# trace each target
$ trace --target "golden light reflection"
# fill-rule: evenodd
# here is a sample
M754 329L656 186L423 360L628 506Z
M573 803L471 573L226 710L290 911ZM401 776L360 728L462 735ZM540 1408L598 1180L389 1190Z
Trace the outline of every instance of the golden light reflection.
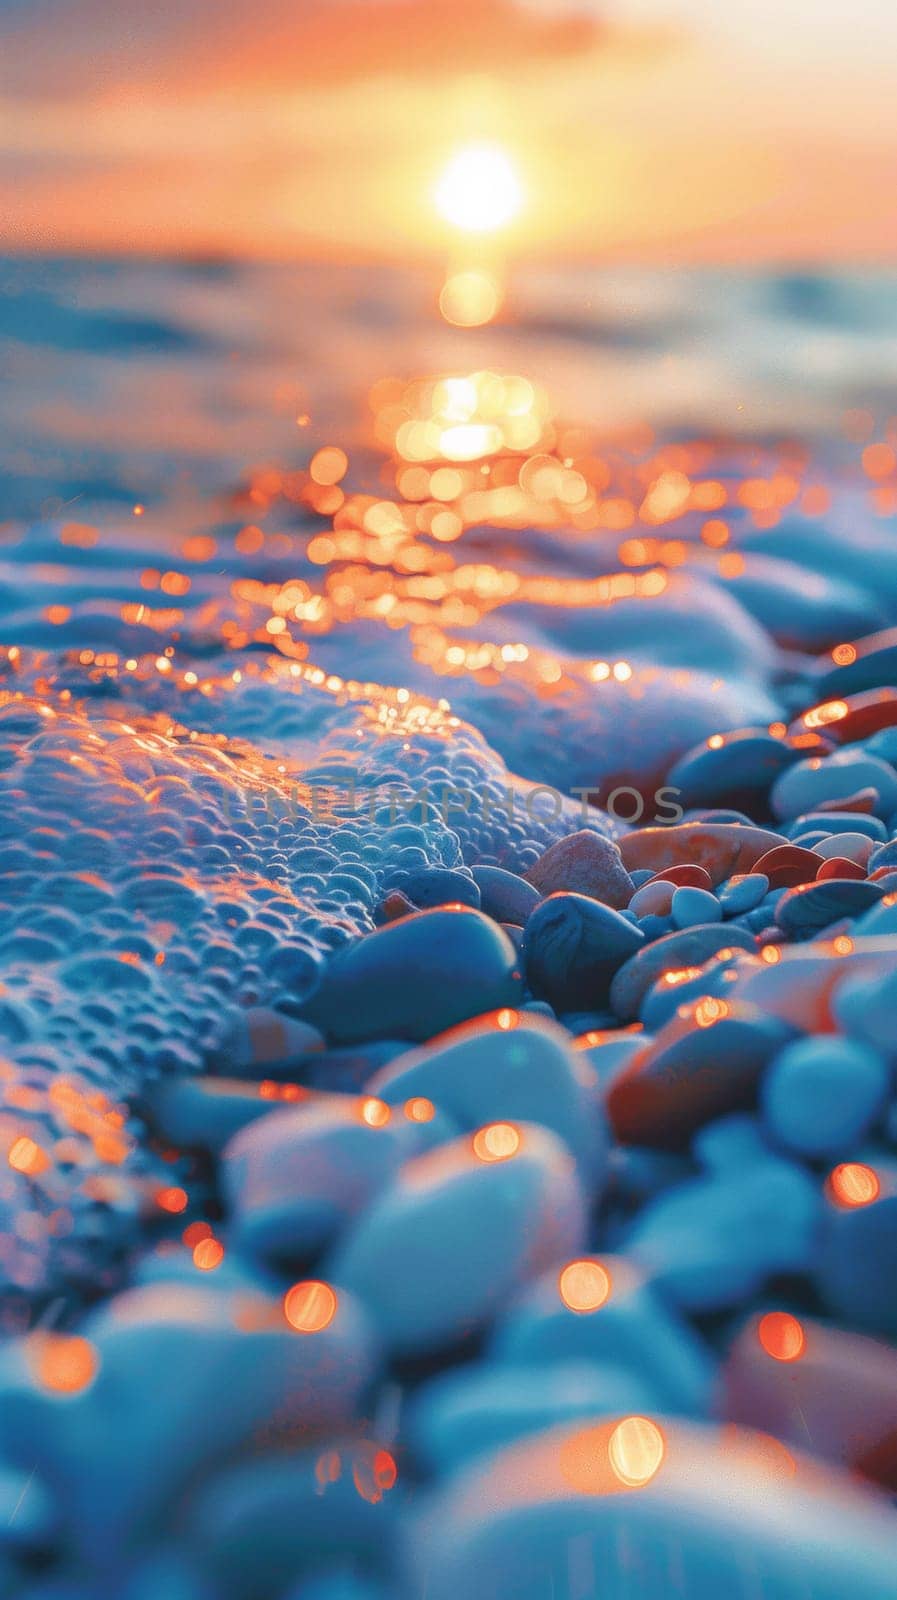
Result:
M441 216L453 226L465 232L481 233L494 232L504 227L518 215L523 203L523 191L519 177L507 153L497 144L477 143L458 150L451 158L439 178L434 195L436 207Z
M376 1097L367 1097L361 1104L360 1112L362 1120L369 1126L373 1128L380 1128L387 1125L391 1116L391 1109L384 1101Z
M32 1362L36 1379L45 1389L62 1394L74 1394L84 1389L93 1381L99 1366L98 1353L90 1341L82 1337L43 1332L35 1335L32 1347Z
M664 1439L661 1430L650 1419L639 1416L631 1416L622 1420L613 1431L608 1444L608 1455L612 1469L621 1482L628 1487L643 1487L657 1474L664 1457Z
M425 1123L431 1121L435 1115L435 1108L431 1100L426 1097L413 1097L405 1102L404 1113L407 1119L419 1123Z
M518 1131L509 1123L494 1123L481 1129L474 1135L472 1143L474 1153L482 1162L493 1163L509 1159L517 1153L520 1145L520 1137Z
M874 1169L862 1163L842 1163L835 1167L829 1177L827 1186L830 1194L837 1203L846 1208L857 1208L873 1203L880 1195L880 1181Z
M486 325L493 320L501 306L502 295L500 286L495 277L479 270L466 270L450 274L446 279L439 296L439 309L445 321L459 327L474 327Z
M798 1319L789 1313L781 1312L769 1312L761 1318L758 1327L758 1338L763 1349L774 1360L784 1363L795 1361L802 1355L805 1345L805 1336L803 1328Z
M611 1281L609 1273L600 1263L585 1259L570 1262L559 1274L559 1291L562 1301L571 1311L581 1314L594 1312L606 1303L611 1293Z
M307 1280L294 1285L286 1292L283 1302L284 1314L289 1325L296 1331L303 1334L310 1334L322 1331L333 1321L338 1305L336 1293L330 1285L323 1281Z

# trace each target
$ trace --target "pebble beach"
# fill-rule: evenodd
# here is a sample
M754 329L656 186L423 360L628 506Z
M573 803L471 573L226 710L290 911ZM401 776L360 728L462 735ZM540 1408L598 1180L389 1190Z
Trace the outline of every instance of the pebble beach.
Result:
M892 1600L897 1518L897 425L887 402L894 281L650 278L521 282L514 320L464 335L427 327L425 287L398 275L60 261L3 265L0 332L16 395L3 399L0 689L0 1595L37 1600L774 1600Z

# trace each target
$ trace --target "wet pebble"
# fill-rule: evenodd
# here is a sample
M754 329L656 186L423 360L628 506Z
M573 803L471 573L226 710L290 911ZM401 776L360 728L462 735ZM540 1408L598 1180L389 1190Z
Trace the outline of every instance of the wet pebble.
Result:
M422 1048L399 1057L369 1081L368 1092L397 1108L423 1098L436 1106L461 1128L472 1131L494 1121L538 1123L558 1136L572 1152L593 1195L599 1191L607 1160L607 1130L594 1076L561 1027L531 1013L506 1009L461 1025Z
M808 1157L832 1156L849 1150L864 1136L883 1109L892 1077L884 1061L868 1047L833 1035L795 1041L786 1046L770 1065L763 1080L762 1099L765 1119L772 1137L786 1149Z
M475 866L471 873L480 891L481 909L496 921L523 926L541 898L539 891L523 878L502 868L489 866Z
M735 925L715 922L670 933L661 937L639 950L620 966L611 983L609 997L612 1009L623 1022L631 1022L638 1018L643 1001L650 988L667 973L701 966L722 950L731 949L754 950L755 942L751 934Z
M681 930L697 926L708 925L722 920L722 908L716 896L701 888L689 887L676 888L671 905L671 916L675 927Z
M542 895L549 895L559 891L568 891L591 897L610 907L621 909L629 904L634 886L625 868L617 845L596 832L584 829L557 842L526 872L527 881Z
M422 910L378 930L341 950L327 965L319 988L303 1006L304 1019L322 1030L331 1042L343 1044L373 1039L403 1037L413 1041L433 1036L473 1015L518 1003L523 996L515 948L496 923L472 908Z
M328 1275L337 1285L345 1285L366 1306L385 1345L398 1355L416 1355L453 1345L488 1325L513 1292L552 1262L581 1248L585 1224L583 1196L570 1154L555 1136L532 1124L495 1123L408 1162L395 1180L351 1227L331 1261Z
M606 1004L613 975L643 944L645 938L639 927L606 905L582 894L554 893L534 910L525 926L524 955L527 982L536 996L547 998L557 1011L599 1006Z
M677 1014L614 1079L607 1092L607 1111L615 1135L625 1142L666 1148L684 1145L701 1125L753 1102L764 1069L793 1034L788 1025L741 1003L708 998L689 1005L684 1016Z

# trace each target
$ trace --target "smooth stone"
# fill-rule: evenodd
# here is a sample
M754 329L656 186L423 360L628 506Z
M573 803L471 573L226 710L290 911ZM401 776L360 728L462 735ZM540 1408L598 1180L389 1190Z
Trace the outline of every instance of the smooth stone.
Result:
M655 874L652 881L657 882L668 882L677 887L681 886L701 889L709 891L712 887L712 881L708 872L703 867L690 863L666 868Z
M715 823L694 822L668 826L642 828L625 835L620 842L620 852L626 869L650 867L656 872L670 866L694 863L704 867L715 886L736 873L749 873L763 853L785 842L782 835L757 827L736 823Z
M787 1024L733 1000L706 999L689 1006L685 1015L677 1014L612 1082L607 1094L607 1113L616 1136L623 1142L662 1148L683 1146L701 1125L752 1103L764 1069L793 1033Z
M870 885L880 892L879 903L863 913L857 920L854 926L859 937L891 935L897 933L897 899L893 890L879 880Z
M609 997L612 1010L624 1023L636 1020L645 997L653 985L666 973L701 966L725 949L754 950L755 944L751 934L732 924L712 923L671 933L649 944L628 959L618 970L611 983Z
M724 952L713 958L691 976L675 974L660 978L646 994L640 1010L640 1017L648 1033L655 1033L675 1016L681 1005L690 1005L705 996L725 1000L742 970L756 966L758 958L743 949ZM670 976L675 976L676 982L667 981ZM684 969L687 975L692 969Z
M671 913L673 923L679 930L693 927L706 925L722 920L722 908L716 896L704 889L692 887L681 887L676 889L672 900Z
M279 1600L302 1575L314 1576L330 1563L387 1577L397 1534L402 1493L393 1454L374 1440L338 1436L321 1439L317 1446L245 1461L224 1469L201 1487L186 1515L188 1547L198 1553L202 1570L220 1585L229 1600Z
M310 1088L342 1094L358 1094L372 1074L409 1048L409 1040L383 1039L325 1051L306 1059L300 1068L302 1083Z
M644 1048L644 1038L642 1034L628 1035L594 1044L589 1042L592 1035L585 1033L574 1039L574 1046L587 1059L600 1087L606 1086L623 1066Z
M817 704L805 711L788 728L789 737L804 736L810 731L824 726L827 733L841 744L849 744L870 738L880 731L897 725L897 690L885 687Z
M567 1289L569 1263L546 1273L505 1308L494 1329L488 1348L492 1361L517 1367L577 1360L592 1360L638 1376L654 1388L660 1409L701 1415L710 1405L714 1366L710 1353L694 1331L649 1280L643 1269L626 1255L584 1255L578 1260L592 1276L585 1278L582 1295ZM579 1288L578 1278L572 1275L572 1290Z
M870 1047L893 1065L897 1060L897 1030L893 1024L897 1011L897 969L871 976L865 973L849 974L838 987L834 995L831 1008L836 1025L853 1038Z
M653 942L669 933L674 931L671 917L649 914L639 919L639 926L646 942Z
M373 919L376 926L382 926L399 920L414 913L418 907L401 891L393 888L378 903L374 908Z
M793 842L797 847L819 853L820 844L829 840L832 836L821 830L814 830L792 834L789 827L789 833Z
M616 909L623 909L629 904L635 887L623 864L620 851L616 844L594 831L583 829L560 840L549 848L526 874L527 881L544 897L559 891L567 891L590 897Z
M389 1184L405 1161L456 1134L456 1126L441 1113L421 1122L397 1107L394 1111L370 1097L327 1097L326 1105L305 1105L275 1111L241 1131L224 1150L218 1178L230 1219L233 1241L248 1256L277 1267L308 1261L323 1248Z
M865 868L854 861L842 856L830 856L824 860L817 872L816 881L841 880L846 880L860 881L866 878Z
M763 873L738 874L729 879L719 890L718 898L726 917L733 917L752 910L759 906L769 889L769 881Z
M795 1600L798 1595L818 1600L893 1600L893 1560L897 1515L884 1498L748 1429L634 1417L560 1426L526 1438L452 1476L421 1502L408 1536L408 1593L438 1600L586 1600L599 1594L613 1600L681 1594L691 1600L758 1600Z
M770 891L814 881L820 864L820 858L813 852L792 844L785 844L766 853L756 864L757 872L767 877Z
M140 1103L140 1109L155 1134L168 1145L178 1149L201 1150L218 1155L231 1138L247 1125L270 1115L275 1107L289 1103L310 1106L328 1105L341 1097L295 1084L264 1082L254 1084L241 1079L178 1076L149 1083Z
M318 1332L302 1335L288 1324L281 1302L263 1293L225 1293L205 1281L189 1286L169 1282L125 1291L95 1310L75 1331L93 1347L96 1370L92 1382L73 1393L44 1389L34 1373L32 1352L53 1335L40 1331L6 1349L0 1373L0 1435L6 1460L38 1475L56 1493L69 1549L96 1575L118 1566L124 1550L158 1529L161 1519L176 1515L189 1486L230 1454L250 1449L261 1436L288 1439L298 1431L349 1427L367 1385L378 1375L380 1361L373 1330L363 1310L347 1292L338 1290L330 1322Z
M228 1077L266 1078L274 1066L287 1066L312 1052L325 1049L325 1041L320 1031L309 1023L268 1007L253 1007L241 1012L235 1008L228 1015L226 1028L217 1045L212 1062L213 1069Z
M708 1172L723 1177L731 1175L736 1169L750 1169L769 1159L772 1153L763 1135L762 1125L756 1116L748 1113L735 1113L716 1120L698 1130L692 1142L692 1154L700 1166Z
M694 1175L692 1166L686 1155L642 1147L618 1145L612 1152L610 1193L613 1201L617 1201L630 1210L640 1208L647 1202L671 1187L684 1181ZM624 1231L618 1218L617 1236Z
M502 868L489 866L475 866L471 872L480 892L482 911L496 921L502 923L510 922L522 926L541 899L539 892L524 878Z
M538 1123L558 1136L571 1151L591 1191L600 1190L607 1161L608 1132L594 1077L560 1026L526 1012L506 1009L464 1024L399 1058L369 1081L368 1092L394 1107L423 1096L448 1115L461 1130L474 1130L495 1121Z
M56 1545L60 1528L60 1515L54 1499L47 1486L35 1472L3 1464L0 1468L0 1552L5 1556L13 1553L25 1557L46 1556ZM0 1586L0 1593L9 1593Z
M481 901L480 890L474 879L467 872L437 867L422 867L415 870L391 873L388 878L388 888L404 895L413 906L420 909L459 904L479 909Z
M449 1475L477 1457L563 1422L630 1412L647 1412L657 1407L657 1396L648 1379L632 1371L591 1360L572 1360L544 1365L500 1366L494 1363L469 1365L436 1376L414 1394L405 1426L414 1457L434 1476Z
M776 1142L794 1153L809 1157L831 1157L848 1152L866 1133L883 1110L892 1078L886 1063L868 1047L834 1035L793 1041L771 1062L762 1084L761 1099L766 1125Z
M659 1289L688 1313L719 1311L743 1304L770 1278L781 1273L804 1273L813 1266L821 1205L815 1184L801 1168L767 1154L752 1167L738 1165L733 1172L715 1172L682 1184L658 1196L641 1211L625 1238L625 1250L649 1273Z
M637 889L653 879L654 875L649 868L633 870L630 874L633 883Z
M412 1041L427 1039L468 1018L504 1006L515 1006L524 996L514 945L490 918L471 908L423 910L382 928L341 949L327 965L319 989L302 1008L306 1018L323 1031L333 1043L346 1044L372 1039L404 1037Z
M773 812L779 819L790 820L812 812L821 801L838 801L854 794L858 789L870 787L877 791L880 803L873 808L878 816L888 816L897 806L897 773L889 763L847 746L837 751L823 760L816 759L800 761L782 774L773 787L770 798Z
M884 822L879 817L847 812L824 812L812 811L802 815L785 825L784 831L789 837L812 830L824 833L827 838L843 833L862 833L875 842L883 844L888 837Z
M589 897L572 893L555 893L542 902L531 915L525 927L524 956L527 981L534 994L547 999L559 1011L605 1005L614 973L645 942L641 930L612 908Z
M373 1203L344 1236L327 1276L350 1290L366 1306L386 1346L397 1355L418 1354L451 1346L487 1325L517 1289L556 1260L575 1253L582 1245L585 1226L584 1200L568 1150L553 1134L532 1124L495 1124L473 1136L455 1140L405 1165L396 1182Z
M856 1158L864 1179L869 1178L878 1187L873 1199L840 1203L829 1192L818 1260L817 1287L824 1304L840 1322L865 1331L897 1339L897 1163L891 1158L864 1159L864 1152L858 1152Z
M870 736L862 741L862 748L869 754L880 758L888 762L893 766L897 760L897 726L891 724L880 729Z
M723 1370L722 1415L735 1422L748 1425L838 1465L843 1471L877 1480L892 1491L897 1488L897 1352L880 1341L800 1315L795 1333L802 1341L798 1359L782 1360L761 1341L761 1316L752 1316L729 1349Z
M871 883L867 880L832 879L816 882L787 890L775 909L775 923L788 937L802 939L811 938L840 919L858 917L881 900L883 892L878 884Z
M831 810L869 815L873 814L879 805L880 797L878 790L874 787L868 786L834 800L817 802L817 811L824 813Z
M820 673L814 684L814 693L825 701L890 687L897 677L897 629L890 628L853 641L854 655L852 660L843 664L832 665L832 655L824 655L818 658Z
M870 873L884 867L889 867L897 870L897 837L874 848L867 861L867 868Z
M720 736L712 742L707 741L693 748L670 769L666 781L669 786L679 791L679 802L686 807L748 804L749 809L765 799L778 775L800 758L798 753L782 739L777 739L765 732L747 729Z
M673 896L677 888L672 882L652 879L636 891L628 908L640 919L650 916L661 918L668 916L672 905Z
M740 976L733 992L735 999L789 1022L797 1030L807 1033L825 1033L839 1030L834 1011L841 986L855 978L883 981L893 968L897 951L897 935L871 938L846 937L835 940L818 940L799 946L782 945L762 951L763 963Z

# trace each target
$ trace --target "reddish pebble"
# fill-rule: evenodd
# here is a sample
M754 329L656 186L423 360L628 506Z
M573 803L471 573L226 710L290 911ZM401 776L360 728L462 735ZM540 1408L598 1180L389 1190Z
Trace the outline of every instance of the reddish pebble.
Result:
M376 919L380 924L394 922L416 911L417 907L400 890L393 890L385 896L377 910Z
M790 844L775 847L762 856L754 865L753 872L767 875L771 890L798 886L815 880L821 859L814 851Z
M825 728L826 735L840 743L850 744L866 738L885 728L897 725L897 689L882 687L823 703L805 712L788 730L789 736L804 733L809 729Z
M859 864L844 857L832 857L823 861L816 874L816 881L831 879L851 879L858 880L865 879L866 875L864 870Z
M711 891L713 887L713 882L709 873L702 867L696 864L685 864L666 868L656 873L648 882L669 882L678 887L693 887Z
M880 804L879 791L872 786L857 791L848 797L823 801L816 804L814 808L816 812L851 812L868 815L875 814Z

